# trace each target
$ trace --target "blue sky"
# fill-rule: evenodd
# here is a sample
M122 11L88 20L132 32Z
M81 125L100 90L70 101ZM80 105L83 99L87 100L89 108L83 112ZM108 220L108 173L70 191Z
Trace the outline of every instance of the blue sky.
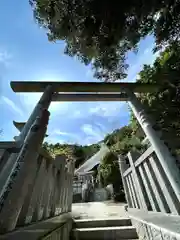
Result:
M14 80L43 81L96 81L90 68L86 67L77 60L69 57L63 54L64 42L52 43L48 42L46 32L35 23L30 5L28 0L0 0L0 27L1 31L0 40L0 111L1 115L0 120L0 129L4 129L0 140L12 140L14 136L18 136L18 132L12 124L13 120L18 121L26 121L39 98L41 94L29 93L14 93L10 87L10 81ZM47 140L54 143L58 142L62 143L65 142L69 143L88 144L94 143L103 139L106 134L128 123L129 117L127 103L107 102L70 103L64 103L52 103L50 107L51 116L48 131L49 136ZM130 66L128 72L128 76L127 81L135 81L138 73L142 68L143 64L151 64L156 57L152 54L153 40L151 35L144 40L140 42L138 54L129 53L127 60Z

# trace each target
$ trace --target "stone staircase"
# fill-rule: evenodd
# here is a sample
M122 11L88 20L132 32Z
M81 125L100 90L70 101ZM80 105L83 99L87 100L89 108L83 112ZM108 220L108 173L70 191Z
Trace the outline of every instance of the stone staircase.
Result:
M136 234L136 229L132 226L131 221L129 218L109 218L107 219L82 219L74 220L72 233L71 235L71 239L74 240L113 240L138 239L137 232Z

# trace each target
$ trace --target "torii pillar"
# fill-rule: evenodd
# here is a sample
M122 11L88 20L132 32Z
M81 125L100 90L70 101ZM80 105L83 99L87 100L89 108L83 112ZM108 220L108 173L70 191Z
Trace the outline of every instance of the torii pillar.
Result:
M47 109L48 110L50 104L52 99L53 93L53 89L52 85L47 85L47 86L44 92L39 101L35 107L27 122L25 124L19 136L17 138L16 136L16 141L20 141L18 142L23 143L24 140L27 134L30 129L30 128L36 119L37 117L41 115L43 109Z
M153 127L151 120L144 110L143 106L134 93L128 89L126 91L127 95L128 93L129 101L129 105L131 108L135 116L145 133L150 142L153 147L156 154L160 162L162 167L168 178L171 184L172 185L178 199L180 200L180 172L177 166L176 161L176 160L164 142L159 136Z

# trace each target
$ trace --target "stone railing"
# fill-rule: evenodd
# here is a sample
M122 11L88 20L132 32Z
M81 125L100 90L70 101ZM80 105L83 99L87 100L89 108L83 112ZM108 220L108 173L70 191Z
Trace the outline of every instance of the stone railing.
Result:
M48 114L45 110L41 117L37 118L29 131L21 147L18 142L8 143L0 143L0 197L0 239L9 239L11 235L13 240L16 234L23 234L24 237L31 232L37 233L28 239L34 239L38 232L38 223L46 227L41 227L41 235L47 234L46 239L50 239L48 234L56 234L61 223L63 230L59 230L59 234L64 234L62 239L66 239L68 229L69 232L69 220L71 220L70 216L63 218L67 221L60 221L60 218L65 214L71 211L72 197L72 184L74 172L74 161L66 159L65 156L57 156L56 159L51 158L45 151L41 149L42 142L45 136L48 119ZM56 226L56 233L51 232ZM29 227L31 231L27 230Z
M150 240L148 239L157 240L176 240L180 239L180 227L179 229L180 216L174 215L172 214L149 212L144 211L135 209L129 209L128 211L130 216L132 220L133 225L136 227L138 236L140 240Z
M69 219L67 220L69 221L66 221L59 226L59 227L54 230L53 230L45 235L44 235L42 239L45 240L56 240L58 239L69 240L70 236L70 234L72 227L72 218L71 218Z
M178 216L180 212L180 200L174 189L172 184L168 177L164 168L157 156L152 146L150 146L141 156L134 152L129 152L126 157L119 156L119 164L126 197L128 205L128 212L131 218L133 223L136 227L140 239L148 239L146 240L155 239L180 239L180 233L177 227L177 222L174 220L180 221L180 216ZM171 229L168 228L168 223L170 227L171 225Z
M128 153L127 158L119 157L119 163L123 181L127 201L130 208L138 208L145 209L149 211L162 212L168 213L179 214L180 212L180 203L177 195L176 195L172 185L167 176L161 164L154 151L151 145L140 157L137 153L133 152Z
M42 221L22 227L17 228L15 231L10 232L3 235L0 235L0 239L6 240L25 239L37 240L41 239L46 240L52 239L51 240L63 239L64 240L69 240L70 230L71 232L72 226L72 217L70 213L63 213L65 214L61 214L58 216Z

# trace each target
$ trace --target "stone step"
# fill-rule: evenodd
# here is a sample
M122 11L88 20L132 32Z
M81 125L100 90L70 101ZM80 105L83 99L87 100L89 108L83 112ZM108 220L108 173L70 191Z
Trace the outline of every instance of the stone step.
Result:
M79 228L73 229L73 230L72 234L75 240L107 240L118 240L133 239L137 239L138 237L136 231L136 229L132 226L115 226L111 227L103 227L85 228Z
M101 227L105 227L122 226L131 226L131 220L128 218L110 218L106 219L79 219L74 221L73 227L76 228L86 228Z

